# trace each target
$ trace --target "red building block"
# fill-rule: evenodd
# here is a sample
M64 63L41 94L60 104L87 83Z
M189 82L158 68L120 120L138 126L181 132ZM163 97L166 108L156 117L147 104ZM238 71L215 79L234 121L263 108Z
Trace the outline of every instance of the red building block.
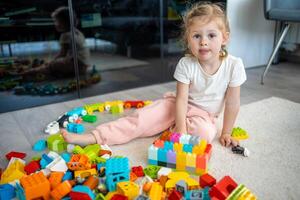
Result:
M39 161L32 161L28 163L24 168L24 170L27 174L28 175L37 171L40 170L40 165Z
M212 187L209 191L209 195L215 199L221 200L225 200L229 195L237 186L238 184L229 176L224 176L221 180Z
M209 174L207 173L199 177L199 183L201 187L201 188L208 187L206 186L211 187L216 184L216 179L212 176Z
M120 194L116 194L110 199L113 200L128 200L128 197Z
M171 193L168 198L168 200L181 200L182 196L182 194L176 190L174 189Z
M209 161L211 157L212 148L212 145L211 144L207 144L205 151L205 152L208 156Z
M17 152L11 151L13 152L8 152L10 153L6 154L6 158L9 160L13 157L19 158L22 159L26 157L26 153L21 152Z
M136 174L137 177L143 177L144 176L144 172L142 166L135 166L133 167L132 168L132 172Z

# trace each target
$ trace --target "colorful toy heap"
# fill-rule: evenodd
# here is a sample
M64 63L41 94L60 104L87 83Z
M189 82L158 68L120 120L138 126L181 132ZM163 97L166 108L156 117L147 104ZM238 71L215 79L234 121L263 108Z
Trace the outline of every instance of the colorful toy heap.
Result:
M57 131L59 126L82 122L81 118L89 117L83 121L92 122L96 120L92 115L94 111L106 110L114 113L113 109L119 112L120 101L114 101L74 109L66 113L56 121L49 124L46 131L49 135L47 140L38 140L32 148L36 151L42 151L48 147L49 152L32 158L27 164L24 159L27 153L19 152L10 152L5 156L10 162L5 170L0 169L0 200L16 198L23 200L40 199L45 199L104 200L180 200L184 199L189 200L256 200L255 196L242 184L238 185L230 176L225 176L218 182L208 171L208 162L211 156L212 145L196 136L178 134L165 131L148 149L148 159L149 165L145 168L138 166L130 167L128 158L119 156L112 157L112 151L108 146L95 144L82 147L66 143L61 135ZM139 101L126 101L133 107L138 107ZM144 106L150 102L144 101ZM188 172L193 173L191 177Z

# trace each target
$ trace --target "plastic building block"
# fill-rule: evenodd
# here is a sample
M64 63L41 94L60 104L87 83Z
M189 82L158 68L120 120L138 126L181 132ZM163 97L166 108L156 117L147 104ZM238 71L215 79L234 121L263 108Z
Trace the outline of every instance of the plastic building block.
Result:
M136 174L137 177L143 177L144 175L143 167L141 166L136 166L132 167L131 171L135 174Z
M190 177L188 173L187 172L177 171L175 172L171 172L168 176L169 180L166 182L165 187L166 192L168 192L175 188L177 182L181 180L185 181L185 182L187 185L189 190L196 189L200 188L199 187L199 183L197 181Z
M156 179L157 178L157 174L161 167L153 165L149 165L145 168L144 169L144 173L153 179Z
M15 190L13 186L9 184L2 184L4 185L0 185L0 198L1 200L5 200L8 199L8 200L14 198L16 195Z
M242 155L246 157L249 157L250 153L250 152L247 148L239 146L238 144L237 146L233 146L232 149L232 151L233 153Z
M182 194L176 190L173 190L170 195L169 194L168 200L181 200L182 198Z
M168 176L172 171L172 169L171 168L161 167L157 173L157 177L160 178L162 176Z
M92 169L84 170L76 171L74 172L74 176L75 178L79 177L81 178L85 178L92 175L97 175L97 172L95 168L90 168Z
M68 123L69 123L69 116L67 114L63 114L65 115L60 116L57 121L60 127L62 128L66 128Z
M59 133L60 131L59 127L59 123L56 121L52 121L54 122L51 122L46 126L45 131L46 134L50 134L50 135Z
M84 131L84 126L82 124L70 123L67 125L67 130L68 132L79 133L83 133Z
M75 184L75 181L69 181L67 180L63 182L58 185L55 189L51 191L51 197L55 200L59 200L61 199L69 193L71 192L72 188Z
M93 123L97 121L97 116L95 115L86 115L82 117L83 121L91 123Z
M199 181L201 188L208 187L212 187L215 183L216 185L216 179L212 176L209 174L207 173L199 177Z
M116 105L112 105L110 109L110 112L113 114L119 114L124 112L124 109L122 104L118 104Z
M24 170L27 174L28 175L37 171L41 169L41 167L39 161L32 161L28 163L24 168Z
M72 119L70 120L74 122L77 118L78 120L79 116L83 116L87 114L87 111L82 107L78 107L73 109L72 110L67 112L66 114L72 118Z
M69 180L73 179L73 173L71 171L67 171L67 173L66 171L63 177L62 181Z
M67 165L69 169L73 171L80 170L84 170L92 168L91 167L91 163L90 165L89 158L84 154L75 154L73 155L72 156L70 161L69 161Z
M20 183L24 189L24 193L26 197L27 200L32 199L43 198L44 200L48 200L50 197L50 183L42 172L38 172L40 173L36 173L29 176L23 177L20 179Z
M123 181L129 181L129 174L130 170L129 166L129 162L128 158L119 158L115 157L117 158L111 158L106 161L106 172L105 170L106 178L106 183L109 190L109 191L113 191L116 190L116 183Z
M136 197L135 200L150 200L147 196L143 195L140 195Z
M170 141L171 132L167 130L165 131L161 134L160 139L164 141Z
M0 184L3 184L8 183L21 178L25 175L24 167L25 165L23 160L16 158L12 158L8 166L4 172L2 173L1 177Z
M49 150L59 152L66 150L66 146L67 144L64 140L64 139L61 134L52 134L54 135L50 135L47 139L47 145Z
M120 194L115 194L109 199L112 200L128 200L128 197L124 195Z
M231 135L234 139L240 140L244 140L249 138L249 136L247 132L243 129L239 127L234 127L236 128L233 128Z
M84 108L87 112L87 114L92 115L94 111L96 111L103 112L105 108L104 107L104 103L96 103L94 104L89 104L84 106Z
M98 185L99 181L98 177L94 176L89 176L89 177L84 183L84 185L88 187L92 190L94 190Z
M239 185L235 188L235 190L225 199L228 200L255 200L257 199L255 195L251 193L251 191L242 184L241 184Z
M138 100L136 101L125 101L124 104L124 108L128 109L131 108L141 108L145 106L143 105L145 105L143 101Z
M110 111L112 106L115 105L122 105L123 107L123 102L119 100L115 101L110 101L104 102L105 106L105 109L106 111Z
M134 199L137 195L138 197L139 191L139 187L136 183L129 181L124 181L126 182L121 182L117 183L117 192L123 195L128 197L129 200Z
M162 196L163 190L162 186L157 182L154 182L151 187L149 194L149 198L152 200L161 200Z
M238 186L236 182L229 176L224 176L221 180L214 185L209 191L209 195L213 198L213 197L218 199L219 200L225 200L234 189Z
M33 150L36 151L42 151L46 149L46 141L44 140L38 140L33 146Z
M19 158L22 159L26 157L26 153L21 152L17 152L13 151L11 152L10 152L5 155L7 159L8 160L9 160L13 157Z
M66 172L68 169L67 165L63 158L59 156L57 157L50 163L45 167L51 171L62 172Z
M62 177L63 179L64 173L62 172L52 172L50 175L50 177L48 179L50 183L51 188L52 190L56 188L56 186L58 186L62 181Z
M82 185L76 185L69 194L69 196L70 196L72 200L91 200L95 199L95 195L89 187Z
M183 180L179 180L175 185L175 190L182 194L184 196L187 191L188 191L188 187L185 181Z

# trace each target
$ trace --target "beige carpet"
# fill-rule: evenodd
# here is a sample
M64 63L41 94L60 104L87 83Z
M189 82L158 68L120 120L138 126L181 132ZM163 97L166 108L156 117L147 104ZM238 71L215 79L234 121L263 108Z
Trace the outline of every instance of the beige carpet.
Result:
M300 150L300 104L285 100L273 97L268 99L242 106L238 120L236 124L241 127L247 130L251 137L246 141L242 142L242 146L247 147L251 152L250 157L247 158L231 153L230 149L226 149L219 144L216 139L213 143L213 154L210 163L210 173L215 176L218 180L225 175L229 175L239 183L243 183L256 194L259 199L270 199L274 200L291 199L295 200L300 198L300 158L299 154ZM147 148L153 141L155 137L150 138L138 139L124 145L112 146L115 154L122 155L127 155L130 159L131 165L141 165L146 166L147 162Z

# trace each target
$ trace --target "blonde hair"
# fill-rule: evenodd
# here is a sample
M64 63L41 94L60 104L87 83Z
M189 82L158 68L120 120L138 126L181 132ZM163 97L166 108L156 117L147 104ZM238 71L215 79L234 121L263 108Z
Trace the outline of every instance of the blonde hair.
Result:
M194 19L197 18L203 20L204 23L207 23L213 20L214 20L218 19L217 24L219 28L223 33L230 32L230 29L228 20L222 4L218 3L201 2L193 5L187 10L183 16L182 30L182 34L181 40L187 54L191 54L190 50L188 48L188 32L189 28L193 22ZM227 51L226 53L225 57L226 55L227 57Z

